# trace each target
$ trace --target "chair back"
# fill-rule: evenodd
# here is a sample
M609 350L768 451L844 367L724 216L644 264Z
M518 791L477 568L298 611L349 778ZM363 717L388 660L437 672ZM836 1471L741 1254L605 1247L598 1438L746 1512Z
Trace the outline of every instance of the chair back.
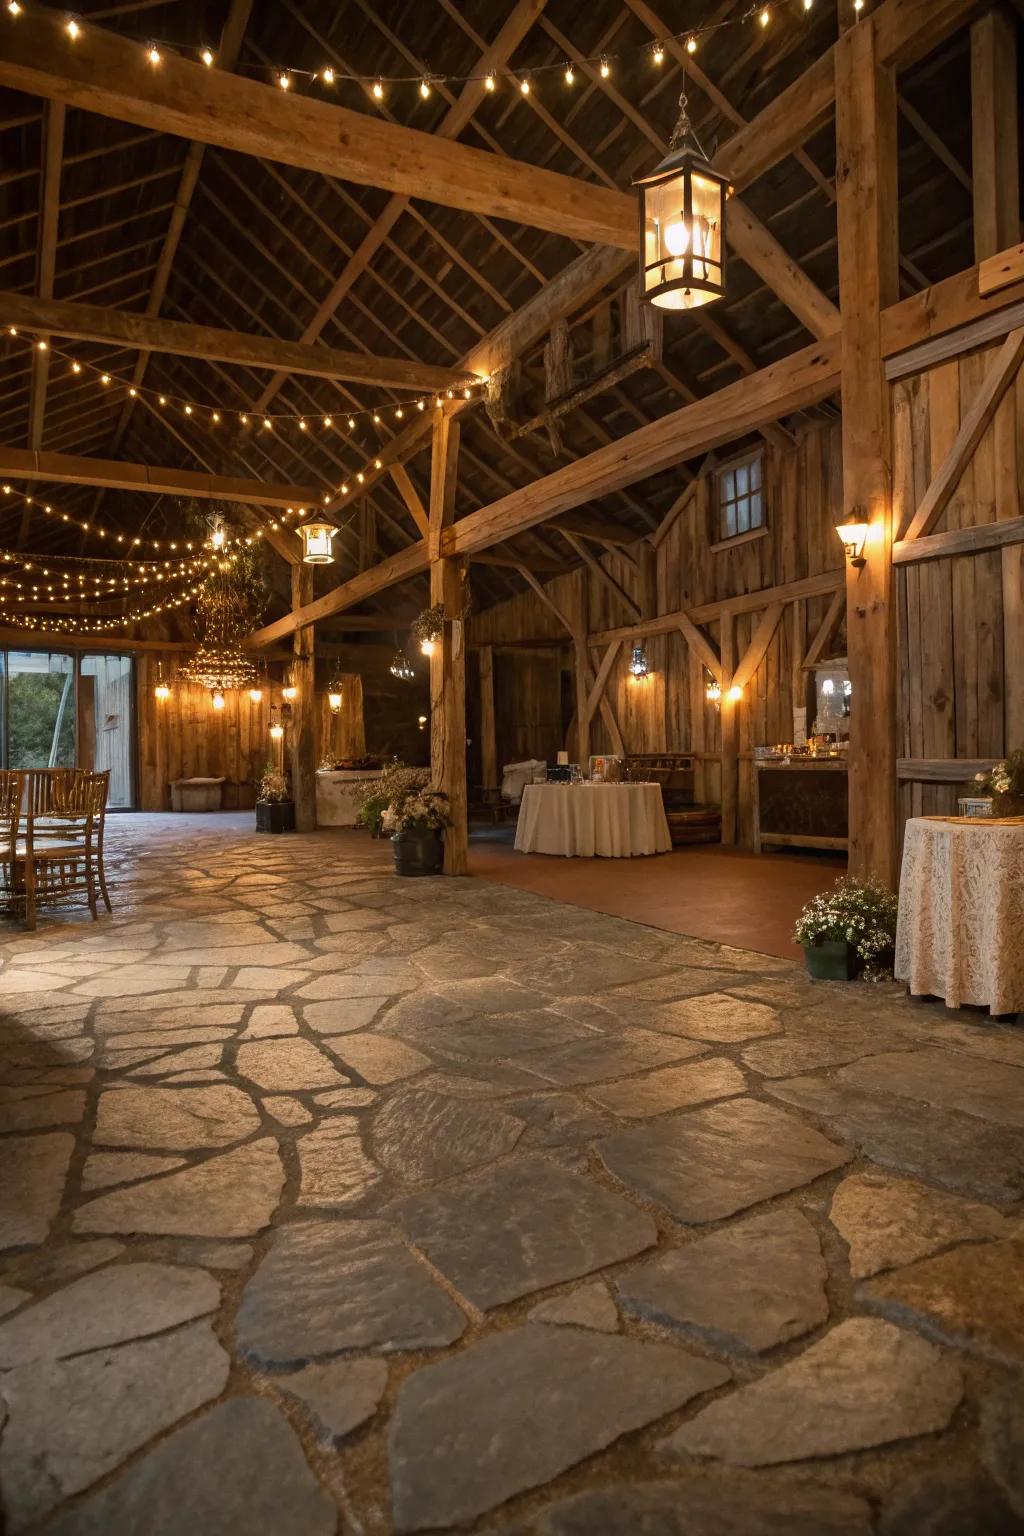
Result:
M18 770L0 770L0 847L13 848L16 842L18 826L25 785L25 774Z
M78 769L60 768L27 770L23 775L25 782L25 814L31 819L41 816L63 813L67 809L80 773Z

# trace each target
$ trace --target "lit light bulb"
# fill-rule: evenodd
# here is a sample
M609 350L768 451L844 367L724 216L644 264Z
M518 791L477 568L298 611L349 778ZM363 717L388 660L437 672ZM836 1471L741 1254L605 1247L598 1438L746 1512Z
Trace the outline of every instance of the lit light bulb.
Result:
M571 86L574 82L575 78L575 73L572 64L566 64L564 72L564 79L566 84Z
M743 689L739 686L734 684L729 688L727 696L729 700L736 702L743 698Z
M332 67L328 66L323 69L321 77L325 84L329 85L333 85L335 81L335 75Z
M688 54L693 55L697 50L698 45L696 36L691 35L687 41L686 47Z
M203 49L200 56L203 63L206 67L212 67L215 61L215 57L212 51L208 47Z
M80 36L81 28L79 24L73 17L67 21L65 29L68 36L74 41Z
M19 0L10 0L7 7L9 14L13 17L15 17L21 13L22 8L18 1Z
M610 77L611 71L610 64L606 56L602 56L600 64L600 74L602 79L606 79Z
M109 385L111 382L111 376L105 373L101 375L101 382L105 385Z
M38 351L44 352L48 350L48 344L45 340L41 339L36 343Z
M421 641L420 646L421 653L425 656L429 657L434 654L435 646L434 640L428 638Z
M164 702L170 699L171 695L170 687L165 683L158 683L154 689L154 696L159 702Z
M147 57L152 66L158 66L161 62L161 55L158 49L154 45L147 51Z
M524 96L529 95L531 88L529 77L524 76L520 82L520 91Z
M419 92L422 99L427 99L431 93L430 85L426 78L422 78L420 83Z
M212 706L215 711L220 711L224 710L226 702L224 694L219 690L215 690L212 694L211 702Z
M251 702L256 703L261 702L263 695L262 688L256 686L248 689L248 696Z
M680 220L667 225L664 230L664 242L667 249L673 257L680 258L685 255L690 243L690 236L689 229L684 221Z
M298 688L294 685L290 684L282 687L282 698L287 701L294 701L298 695Z
M767 6L762 9L759 17L760 23L763 28L768 26L770 18L770 12Z
M282 71L277 78L277 83L281 90L287 91L290 87L291 82L288 74Z
M493 74L488 74L484 79L485 89L489 92L493 92L496 88L495 78Z
M281 740L284 735L284 728L280 723L275 723L270 726L269 731L270 738L275 741Z
M664 62L665 54L662 44L658 42L652 51L652 59L655 64L660 66Z
M383 83L379 78L374 84L372 88L372 94L377 101L382 100L384 96L384 90Z
M332 418L329 416L325 416L323 419L323 425L325 429L330 429L332 426Z
M348 428L351 431L355 429L355 420L351 417L349 417L347 422Z

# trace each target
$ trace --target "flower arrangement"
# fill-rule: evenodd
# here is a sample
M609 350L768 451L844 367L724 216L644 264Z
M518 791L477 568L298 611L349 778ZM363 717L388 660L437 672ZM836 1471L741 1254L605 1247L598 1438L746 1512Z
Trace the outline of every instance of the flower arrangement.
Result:
M450 824L448 809L448 795L425 786L417 793L408 795L398 804L389 805L383 814L382 827L385 832L393 836L406 832L425 831L440 831Z
M989 773L980 773L975 776L975 781L983 793L991 795L993 802L993 811L997 814L1016 814L1018 809L1024 809L1024 749L1018 749L1010 754L1004 761L997 763Z
M358 803L357 824L368 828L374 836L380 835L384 813L391 805L399 803L410 794L416 793L428 783L429 775L425 769L411 768L396 758L385 766L379 778L373 779L358 787L356 794Z
M286 775L268 765L260 779L257 794L257 803L281 803L289 801L291 797L289 784Z
M808 952L825 945L844 944L869 975L884 974L895 943L898 904L897 897L881 883L873 880L861 882L847 876L836 882L832 889L813 898L801 912L795 928L795 940Z

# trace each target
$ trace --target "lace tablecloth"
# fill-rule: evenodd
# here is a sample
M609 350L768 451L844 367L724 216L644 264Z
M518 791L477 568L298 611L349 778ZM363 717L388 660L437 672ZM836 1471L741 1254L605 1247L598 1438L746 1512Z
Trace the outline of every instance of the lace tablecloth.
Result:
M630 857L671 851L672 846L659 784L594 784L572 785L552 783L525 785L514 847L519 851L566 856Z
M968 1004L987 1006L995 1015L1024 1011L1024 819L914 818L907 823L901 874L895 975L907 982L911 994L941 996L950 1008Z

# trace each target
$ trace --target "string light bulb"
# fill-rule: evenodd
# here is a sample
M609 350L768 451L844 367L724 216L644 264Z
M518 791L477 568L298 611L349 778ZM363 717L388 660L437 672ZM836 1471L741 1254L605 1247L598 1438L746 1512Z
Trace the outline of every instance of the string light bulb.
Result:
M691 35L688 39L686 45L686 50L689 55L692 55L696 53L698 46L698 41L695 35Z
M65 31L72 41L77 40L81 33L81 26L75 18L69 18L65 27Z
M570 86L574 84L575 78L575 73L571 63L567 63L564 70L564 80L566 84Z
M489 73L485 78L484 84L485 88L488 92L494 92L496 88L496 82L493 74Z
M150 64L157 67L161 62L161 54L155 45L149 48L147 52L147 57Z
M333 68L326 66L321 73L321 77L324 83L332 86L335 82L335 74Z
M381 101L384 97L384 88L382 80L378 78L373 85L372 90L372 94L376 100Z
M13 17L18 16L21 12L22 8L18 1L19 0L10 0L7 7L9 14Z
M525 96L530 94L531 86L530 80L528 76L523 76L520 81L520 93Z
M431 88L428 80L425 77L420 80L419 91L420 97L425 100L431 95Z
M665 56L664 46L659 42L654 47L652 51L652 59L654 63L659 66L663 64Z
M215 61L215 57L211 49L207 47L202 50L200 55L202 63L207 67L212 67Z
M610 63L606 55L603 55L600 62L600 74L602 79L606 79L610 77L611 71Z
M759 18L762 28L766 28L768 26L770 19L770 11L768 6L766 6L761 10Z
M277 78L277 83L280 89L286 91L290 89L291 82L289 74L282 71Z

